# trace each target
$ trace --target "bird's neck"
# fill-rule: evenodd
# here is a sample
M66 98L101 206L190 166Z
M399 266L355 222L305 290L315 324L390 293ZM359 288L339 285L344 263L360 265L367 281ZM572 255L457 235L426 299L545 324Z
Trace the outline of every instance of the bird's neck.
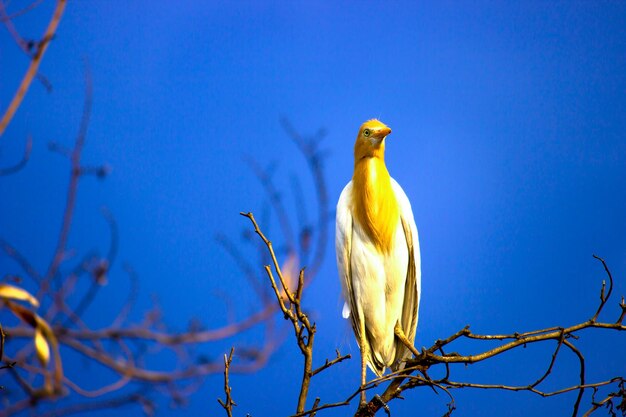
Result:
M399 207L391 183L391 178L384 163L384 159L379 157L365 157L355 160L352 193L352 203L355 219L364 230L377 248L382 252L390 252L393 246L395 232L399 221Z

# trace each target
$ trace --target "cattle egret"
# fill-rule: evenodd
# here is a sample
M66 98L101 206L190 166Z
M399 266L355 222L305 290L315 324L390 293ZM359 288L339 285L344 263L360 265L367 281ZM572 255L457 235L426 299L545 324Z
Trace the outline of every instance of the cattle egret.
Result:
M421 288L420 257L418 234L409 200L401 187L389 174L384 161L385 140L392 130L375 118L361 125L354 147L354 171L352 179L342 191L336 210L336 252L338 268L345 304L342 315L349 317L361 352L361 386L366 384L366 364L378 376L382 375L387 367L394 371L401 368L406 358L410 356L415 336ZM365 403L365 393L361 392L361 403Z

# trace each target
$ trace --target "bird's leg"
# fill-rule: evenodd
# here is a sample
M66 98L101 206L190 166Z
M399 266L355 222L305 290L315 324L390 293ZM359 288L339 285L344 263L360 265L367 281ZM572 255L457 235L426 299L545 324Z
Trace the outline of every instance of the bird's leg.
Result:
M361 356L361 388L359 408L365 406L367 402L366 399L366 393L364 389L366 384L367 354L369 349L367 339L366 337L365 320L361 311L358 312L360 318L359 323L359 344Z
M399 324L400 323L396 323L394 330L394 332L396 336L417 358L419 355L419 353L413 344L407 338Z
M361 389L364 389L366 382L366 371L367 367L366 360L366 344L365 329L363 324L360 335L361 333L361 339L359 344L360 348L361 358ZM360 393L360 408L366 404L366 394L364 390ZM365 323L362 319L360 323Z
M397 338L413 353L415 357L419 357L420 354L412 343L407 338L398 322L393 330ZM429 366L425 365L426 366L421 366L417 368L424 376L428 381L432 381L430 377L428 376L426 372ZM434 391L434 386L431 385L431 389L432 387Z

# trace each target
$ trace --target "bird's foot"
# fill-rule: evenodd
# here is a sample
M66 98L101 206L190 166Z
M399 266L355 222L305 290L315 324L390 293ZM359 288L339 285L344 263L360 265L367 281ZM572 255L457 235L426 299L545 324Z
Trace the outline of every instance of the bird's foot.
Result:
M407 337L401 327L397 322L394 328L394 332L396 336L415 356L415 357L419 357L420 354L415 347Z

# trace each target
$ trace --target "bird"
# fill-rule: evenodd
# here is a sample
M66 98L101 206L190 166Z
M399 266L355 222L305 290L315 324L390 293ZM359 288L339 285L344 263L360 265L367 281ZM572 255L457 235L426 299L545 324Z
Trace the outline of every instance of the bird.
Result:
M421 263L418 234L410 202L402 188L389 174L384 159L386 139L391 132L390 128L377 119L371 119L361 124L354 146L354 169L352 178L341 192L336 210L336 229L335 242L338 271L344 300L343 316L350 319L361 354L361 387L366 385L366 365L379 377L389 368L393 371L401 369L411 353L417 354L414 345L421 291ZM361 391L361 406L365 403L365 392Z

